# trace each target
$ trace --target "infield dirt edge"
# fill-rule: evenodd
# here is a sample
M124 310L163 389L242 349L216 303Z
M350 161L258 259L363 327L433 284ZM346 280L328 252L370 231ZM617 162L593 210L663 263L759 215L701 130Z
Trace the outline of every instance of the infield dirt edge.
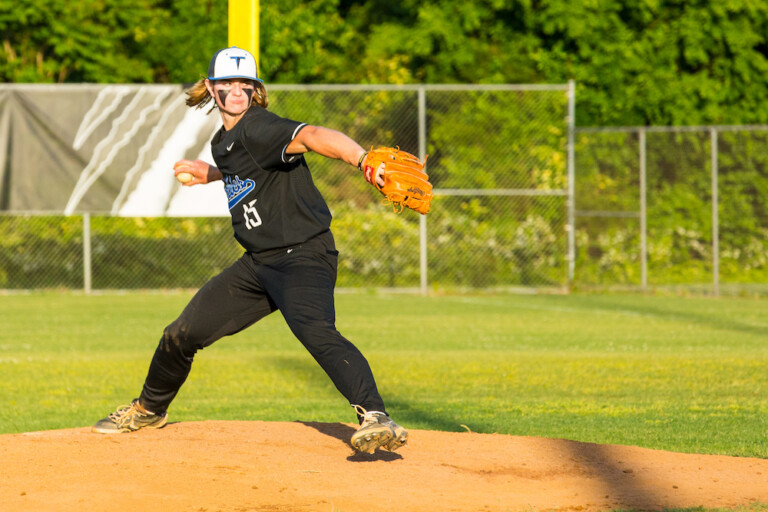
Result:
M118 435L98 435L84 428L0 435L0 448L4 461L0 489L0 501L7 510L82 511L113 509L116 503L130 503L144 511L400 511L466 511L569 510L590 511L623 509L652 510L695 507L730 508L768 502L768 459L675 453L636 447L506 435L411 430L409 445L396 452L378 451L375 455L355 454L347 443L355 426L341 423L291 422L201 421L169 423L165 428Z

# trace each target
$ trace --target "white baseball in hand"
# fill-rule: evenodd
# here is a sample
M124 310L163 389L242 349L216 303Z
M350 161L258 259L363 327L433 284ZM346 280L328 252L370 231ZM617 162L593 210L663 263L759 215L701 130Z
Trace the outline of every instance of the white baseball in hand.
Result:
M178 172L180 173L176 174L176 179L181 183L186 183L190 181L194 178L194 175L188 172Z

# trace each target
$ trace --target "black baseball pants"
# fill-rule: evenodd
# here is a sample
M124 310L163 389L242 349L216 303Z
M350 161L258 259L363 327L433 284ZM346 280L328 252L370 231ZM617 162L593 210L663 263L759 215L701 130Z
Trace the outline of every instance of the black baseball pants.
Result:
M337 272L337 253L331 232L327 231L302 244L256 254L246 253L232 265L206 283L195 295L177 319L166 328L153 357L140 398L142 405L153 413L165 412L189 374L195 353L225 336L237 333L279 308L291 330L329 376L337 388L348 401L370 410L386 412L368 362L358 349L338 332L335 326L334 290Z

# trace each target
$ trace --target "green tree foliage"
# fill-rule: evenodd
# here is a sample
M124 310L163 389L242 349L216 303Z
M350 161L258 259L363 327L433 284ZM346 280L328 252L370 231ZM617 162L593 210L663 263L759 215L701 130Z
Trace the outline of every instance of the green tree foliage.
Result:
M261 72L270 83L561 83L572 78L578 83L578 125L646 125L768 123L768 4L758 0L726 1L696 0L538 0L406 0L394 3L384 0L260 0ZM11 82L193 82L202 74L213 51L227 44L227 2L180 0L155 2L148 0L0 0L0 80Z
M163 20L147 43L142 46L141 52L145 59L150 62L153 69L153 81L164 83L193 83L206 74L209 60L214 52L227 45L227 2L219 0L168 0L164 2L153 2L154 16Z
M3 35L0 53L0 75L5 82L152 82L156 76L152 63L145 58L148 53L146 46L161 25L167 24L168 17L165 12L152 9L150 0L105 0L101 1L35 0L16 1L2 0L0 4L0 31Z
M403 1L394 6L383 0L354 1L320 0L304 3L295 0L283 3L263 2L265 13L275 14L263 17L262 43L266 75L274 81L294 82L453 83L562 83L572 78L578 83L577 125L658 125L768 123L768 35L763 28L768 24L768 4L758 1L725 2L674 0L601 0L583 1L479 0L471 2L456 0Z
M547 81L535 66L537 38L527 27L532 10L529 2L486 0L467 2L454 0L404 1L393 7L386 0L373 0L366 2L350 2L358 7L349 9L350 19L355 19L365 36L365 46L359 55L362 79L367 81L391 83L410 82L447 83L524 83Z
M357 83L361 81L359 63L356 58L366 39L355 22L344 17L345 13L340 6L338 0L270 0L260 2L260 61L261 73L267 82L292 83Z
M548 80L561 81L572 77L579 85L579 125L654 125L763 123L768 120L766 76L768 69L768 35L764 29L768 20L768 4L760 1L614 0L580 2L555 1L543 2L534 29L541 42L536 64Z
M211 52L226 43L226 2L179 0L156 2L149 0L24 0L20 1L0 0L0 31L3 35L0 50L0 80L8 82L86 82L111 83L194 82L206 69Z

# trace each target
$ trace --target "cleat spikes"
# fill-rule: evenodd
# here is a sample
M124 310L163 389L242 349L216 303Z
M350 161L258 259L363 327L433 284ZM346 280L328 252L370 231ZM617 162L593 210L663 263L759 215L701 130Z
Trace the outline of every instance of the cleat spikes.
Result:
M389 418L385 413L376 411L365 411L362 407L356 406L356 409L362 417L362 421L360 427L352 436L350 443L357 451L365 453L374 453L377 448L382 448L393 451L407 444L407 431Z

